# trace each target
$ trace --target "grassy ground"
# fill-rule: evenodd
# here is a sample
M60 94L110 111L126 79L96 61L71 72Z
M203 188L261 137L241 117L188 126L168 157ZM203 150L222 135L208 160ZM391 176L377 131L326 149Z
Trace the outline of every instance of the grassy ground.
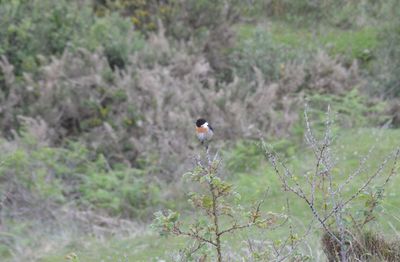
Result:
M239 28L239 39L244 40L254 38L254 34L262 32L269 33L271 38L274 43L280 44L292 49L310 51L326 50L332 55L338 55L346 57L349 61L353 59L359 59L362 61L367 61L372 58L373 53L378 45L378 36L379 28L373 27L365 27L354 30L354 29L345 30L331 27L323 26L319 28L299 27L295 27L282 22L276 22L268 24L261 24L257 26L249 25L244 25Z
M145 229L143 235L138 235L134 237L123 239L112 239L101 241L88 239L86 243L55 251L46 255L39 261L62 261L63 257L72 252L76 253L81 261L156 261L163 259L169 261L169 252L180 249L185 245L184 238L163 238L159 237L149 229ZM343 180L348 173L356 169L361 158L374 145L376 146L367 165L367 171L360 176L365 177L369 174L373 173L378 167L386 155L399 145L400 137L400 130L355 129L339 132L334 148L334 152L337 158L337 164L335 168L336 176L336 182ZM276 175L272 171L270 165L261 159L257 168L247 172L245 167L241 172L232 174L229 179L237 188L242 197L243 206L250 206L254 200L258 199L268 187L270 193L264 205L264 210L280 212L285 205L287 194L283 193ZM397 194L397 189L400 182L400 176L396 176L385 192L386 196L382 204L382 209L376 222L370 226L375 230L382 231L394 238L393 228L400 228L400 212L398 208L400 204ZM249 237L259 239L279 240L287 234L287 227L269 232L261 233L257 230L242 232L234 237L225 239L227 246L241 247L242 241ZM295 226L300 235L306 222L311 219L311 214L306 205L289 194L291 206L292 222ZM312 165L313 159L309 153L299 154L307 151L303 148L288 159L289 167L298 175L309 170ZM306 239L309 246L319 245L318 238L318 228ZM322 257L321 251L315 251L307 250L307 245L301 248L316 261ZM345 194L350 195L356 190L359 185L356 180L350 184ZM352 207L355 214L359 205L355 203ZM236 158L235 161L249 162L244 158L240 160ZM380 183L376 182L374 186Z

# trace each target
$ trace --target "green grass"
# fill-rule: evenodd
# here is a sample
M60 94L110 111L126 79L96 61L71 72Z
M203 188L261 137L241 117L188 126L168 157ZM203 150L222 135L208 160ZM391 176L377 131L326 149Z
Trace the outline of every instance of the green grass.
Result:
M374 51L378 45L378 30L374 28L364 28L357 31L349 30L333 30L322 36L320 40L324 46L328 47L329 51L332 55L343 55L349 58L354 59L358 59L362 61L367 61L371 59Z
M161 238L154 234L147 234L139 237L125 238L121 239L117 238L112 238L107 241L89 240L83 245L65 248L65 249L39 259L42 262L50 262L65 261L64 257L71 253L75 253L81 262L85 261L89 262L91 261L95 262L102 261L106 262L125 261L135 261L139 262L144 261L158 261L158 258L168 257L168 252L172 250L177 250L185 245L184 244L183 239L173 239Z
M232 173L229 179L236 187L237 191L241 194L243 206L248 207L263 195L266 189L269 188L269 194L263 207L265 211L282 212L288 197L292 214L292 220L301 235L302 228L312 217L310 212L306 205L291 194L284 193L276 176L267 162L260 159L259 164L255 166L254 162L246 160L243 144L248 146L251 158L258 158L251 143L241 143L230 154L225 155L228 159L234 155L236 149L241 157L234 158L238 165L230 168L238 168L239 172ZM82 261L156 261L160 258L169 261L169 252L176 251L184 246L185 240L180 237L160 238L148 229L146 234L124 239L110 239L102 242L89 239L85 245L71 247L53 251L40 260L44 262L61 261L66 254L75 252ZM349 197L359 186L361 181L376 170L384 158L399 145L400 137L400 130L354 129L339 132L333 150L337 163L334 171L337 175L335 182L343 181L345 176L357 168L361 157L367 153L371 146L375 145L376 147L367 163L367 170L362 173L360 178L352 182L344 193ZM382 209L376 222L372 224L372 228L393 236L391 225L395 228L400 228L400 201L398 197L398 187L400 183L400 176L395 176L385 192L385 198L382 204ZM277 240L286 237L288 229L284 227L270 232L261 233L259 229L245 231L224 240L226 244L236 249L240 247L243 239L252 238ZM293 154L289 154L288 165L295 174L299 175L312 169L314 160L310 152L303 147L299 147ZM308 245L319 245L319 233L317 229L308 239ZM362 202L356 202L351 207L355 211L359 208ZM379 185L383 181L383 177L374 182L373 186ZM315 259L323 253L319 252L310 255ZM251 163L246 169L246 163ZM385 175L390 170L386 169Z
M272 41L276 44L280 44L292 49L303 51L316 51L320 49L325 50L332 55L340 55L350 60L354 59L358 59L364 62L371 59L375 50L378 45L378 28L366 27L358 29L346 30L324 26L323 28L303 27L295 27L289 24L280 22L271 22L268 26L260 25L256 26L252 25L243 25L238 29L238 33L240 41L253 38L255 33L265 32L266 34L270 34Z

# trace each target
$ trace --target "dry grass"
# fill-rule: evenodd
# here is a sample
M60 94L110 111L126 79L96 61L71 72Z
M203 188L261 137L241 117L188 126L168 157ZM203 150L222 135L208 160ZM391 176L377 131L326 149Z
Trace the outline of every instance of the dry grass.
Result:
M389 240L382 235L376 233L366 232L359 233L347 232L346 237L346 242L349 247L347 250L347 257L348 261L386 261L390 262L399 261L400 257L400 244L399 240ZM328 233L325 233L322 238L323 249L329 261L340 261L340 247L336 241L330 237Z

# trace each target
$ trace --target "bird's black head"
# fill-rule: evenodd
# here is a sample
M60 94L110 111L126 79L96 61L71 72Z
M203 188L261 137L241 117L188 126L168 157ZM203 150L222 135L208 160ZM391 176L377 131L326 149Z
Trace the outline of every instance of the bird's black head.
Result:
M196 126L199 127L200 127L207 122L205 119L200 118L200 120L199 118L196 122Z

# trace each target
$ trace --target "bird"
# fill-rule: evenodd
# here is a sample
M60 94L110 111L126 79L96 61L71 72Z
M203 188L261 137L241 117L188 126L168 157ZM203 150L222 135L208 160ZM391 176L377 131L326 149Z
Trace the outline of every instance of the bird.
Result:
M210 141L213 136L214 132L213 128L211 126L205 119L201 118L199 118L196 122L196 133L197 137L203 146L204 144L204 143ZM206 147L208 147L208 144L206 143Z

